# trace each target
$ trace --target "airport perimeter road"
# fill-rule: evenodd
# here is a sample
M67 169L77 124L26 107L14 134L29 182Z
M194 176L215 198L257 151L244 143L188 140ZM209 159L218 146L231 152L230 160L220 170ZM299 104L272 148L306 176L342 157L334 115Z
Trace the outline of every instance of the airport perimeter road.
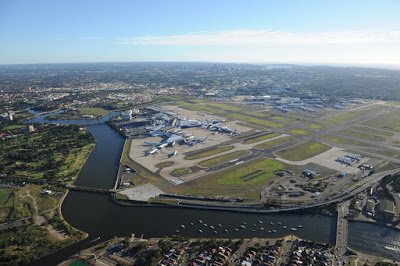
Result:
M345 255L347 250L348 240L348 223L347 216L349 211L350 201L346 201L338 205L337 210L338 214L337 219L336 239L335 250L334 255L335 253L335 265L347 265L347 258Z

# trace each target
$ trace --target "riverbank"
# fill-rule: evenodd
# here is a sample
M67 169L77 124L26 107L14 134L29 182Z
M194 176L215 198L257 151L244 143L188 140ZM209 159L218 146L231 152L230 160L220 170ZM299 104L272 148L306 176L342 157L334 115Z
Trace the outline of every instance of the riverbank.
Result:
M349 221L357 223L373 224L374 225L381 226L396 230L400 232L400 227L396 226L392 224L383 222L384 221L380 221L374 220L376 221L365 220L353 218L348 218Z

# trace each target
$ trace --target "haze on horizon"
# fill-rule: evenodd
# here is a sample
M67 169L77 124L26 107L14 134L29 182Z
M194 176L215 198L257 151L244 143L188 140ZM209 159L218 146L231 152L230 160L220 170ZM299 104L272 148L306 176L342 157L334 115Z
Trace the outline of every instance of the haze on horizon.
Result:
M400 65L400 2L393 0L355 0L321 1L301 0L266 1L222 0L187 1L171 0L127 1L85 0L60 1L42 0L37 1L19 0L5 0L0 2L0 64L49 63L102 62L185 61L276 63L377 65Z

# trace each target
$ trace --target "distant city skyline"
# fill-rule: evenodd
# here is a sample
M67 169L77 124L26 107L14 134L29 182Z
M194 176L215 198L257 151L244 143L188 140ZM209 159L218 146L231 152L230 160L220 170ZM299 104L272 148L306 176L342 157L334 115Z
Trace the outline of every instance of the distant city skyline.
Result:
M371 66L375 65L400 66L400 2L393 0L376 1L372 0L302 1L289 0L277 1L249 1L229 0L213 1L209 0L199 1L190 0L186 1L172 0L126 1L84 0L61 1L41 0L37 1L19 0L5 0L0 2L0 64L49 63L176 61L271 63L360 65Z

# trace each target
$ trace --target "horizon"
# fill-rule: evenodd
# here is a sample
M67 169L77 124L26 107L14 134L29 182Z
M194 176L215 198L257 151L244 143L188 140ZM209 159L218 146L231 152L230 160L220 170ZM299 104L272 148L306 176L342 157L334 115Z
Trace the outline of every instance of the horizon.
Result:
M44 0L32 2L25 0L5 0L0 3L0 65L23 64L120 62L204 62L270 64L352 65L363 66L400 66L400 3L393 0L375 1L371 0L337 1L330 3L307 0L301 1L286 0L277 2L256 0L249 4L244 1L190 1L182 2L175 0L162 1L154 0L144 2L138 1L120 1L116 4L108 0L66 1L56 1Z
M270 62L238 62L204 61L110 61L106 62L100 61L95 61L91 62L61 62L41 63L43 62L35 63L26 63L4 64L0 63L0 67L15 66L21 66L44 65L76 65L83 64L81 65L100 64L135 64L158 63L162 64L165 63L186 64L184 63L193 64L226 64L249 65L256 65L261 66L274 65L291 66L312 67L353 68L379 69L386 70L400 70L400 64L361 64L331 63L310 63Z

